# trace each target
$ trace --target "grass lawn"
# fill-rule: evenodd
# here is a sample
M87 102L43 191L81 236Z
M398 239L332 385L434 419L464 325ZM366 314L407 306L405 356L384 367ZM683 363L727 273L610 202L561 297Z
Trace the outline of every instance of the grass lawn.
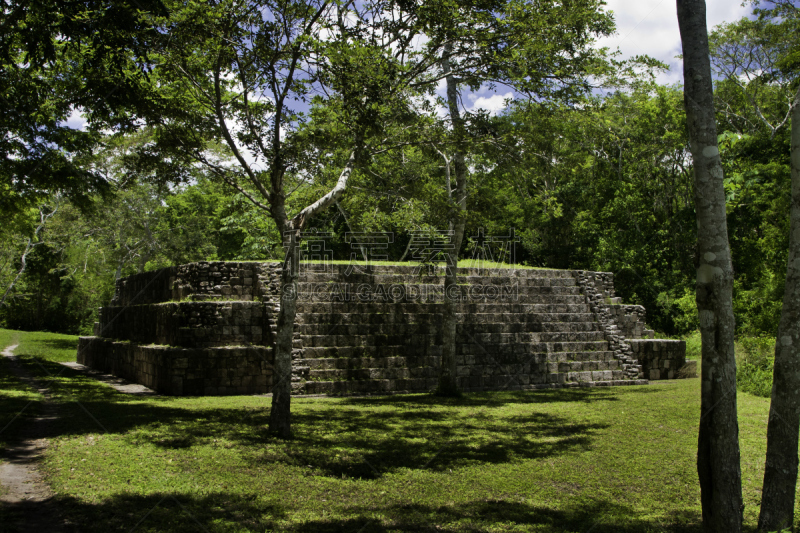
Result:
M62 418L42 466L68 518L82 532L132 531L141 532L402 532L406 531L557 532L700 532L699 491L695 466L700 380L682 380L639 387L469 394L456 401L419 394L388 397L293 399L294 440L285 442L266 436L269 397L143 398L123 394L54 363L67 355L62 348L27 340L27 334L20 334L20 353L33 373L54 376L52 389L61 405ZM763 472L768 400L741 393L739 400L743 479L748 529L754 530ZM19 392L5 383L1 391L4 421L14 409L5 407Z

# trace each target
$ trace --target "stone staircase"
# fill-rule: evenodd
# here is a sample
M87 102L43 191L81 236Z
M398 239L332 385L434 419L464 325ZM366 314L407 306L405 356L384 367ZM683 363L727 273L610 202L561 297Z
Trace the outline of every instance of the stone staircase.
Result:
M457 375L461 389L468 391L646 384L647 379L677 378L685 362L685 342L654 339L644 325L645 311L641 306L623 304L615 297L612 273L555 270L461 269L458 286ZM186 395L260 394L272 392L276 319L280 303L280 263L198 262L118 279L114 301L102 309L94 336L80 338L77 362L151 387L163 394ZM293 343L292 391L299 395L376 394L431 391L436 386L442 351L443 269L406 266L376 266L354 271L347 265L327 265L324 271L303 271L299 276L297 312Z
M347 275L336 265L327 273L301 273L296 331L301 345L294 361L294 389L297 394L354 394L432 390L436 385L441 352L441 304L444 274L420 276L414 267L374 267L367 273ZM459 387L467 391L637 384L645 383L640 367L634 359L610 349L607 334L577 283L574 271L538 270L486 270L461 269L461 319L457 331L457 355Z

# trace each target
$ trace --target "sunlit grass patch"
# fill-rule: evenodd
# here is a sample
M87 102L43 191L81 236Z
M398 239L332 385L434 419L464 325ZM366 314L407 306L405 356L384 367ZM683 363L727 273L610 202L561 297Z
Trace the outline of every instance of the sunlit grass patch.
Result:
M18 343L19 345L14 353L20 355L36 357L51 361L63 362L76 361L78 336L44 332L28 332L0 329L0 345L4 343L3 338L16 339L14 343L8 342L11 344Z

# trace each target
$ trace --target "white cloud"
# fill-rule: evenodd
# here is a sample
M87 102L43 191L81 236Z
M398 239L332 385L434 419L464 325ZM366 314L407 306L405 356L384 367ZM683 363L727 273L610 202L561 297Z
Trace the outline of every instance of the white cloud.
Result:
M657 2L644 2L640 0L607 0L606 10L613 12L617 28L617 34L601 40L599 44L614 49L618 47L625 58L637 55L649 55L670 65L670 71L660 76L659 81L663 83L674 83L682 81L682 62L674 56L681 54L681 42L677 19L676 5L673 0L661 0ZM709 30L723 21L735 21L750 13L751 8L741 6L739 2L733 2L729 0L707 0L707 22Z
M647 1L637 0L607 0L606 10L612 12L616 23L617 33L599 41L598 46L607 46L612 50L619 49L624 59L637 55L648 55L668 64L671 70L658 76L659 83L682 83L682 61L676 58L681 52L681 42L677 18L676 5L674 0ZM751 8L729 0L707 0L707 21L709 30L722 22L731 22L746 16L751 12ZM480 107L495 115L504 108L504 100L512 95L512 92L502 95L483 89L475 93L464 94L464 103L469 111ZM438 95L445 96L443 83L437 90ZM442 115L447 112L442 109Z
M491 115L496 115L506 107L506 101L514 97L513 93L509 91L505 94L494 94L490 96L478 96L474 93L467 94L467 99L473 102L473 105L467 110L475 112L479 109L485 110Z

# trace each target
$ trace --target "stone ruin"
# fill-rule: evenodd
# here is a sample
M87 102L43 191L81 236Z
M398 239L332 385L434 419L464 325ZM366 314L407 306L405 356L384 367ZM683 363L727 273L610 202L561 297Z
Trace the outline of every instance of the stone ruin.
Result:
M645 308L623 304L614 295L613 273L524 269L460 269L460 321L457 334L458 381L464 391L543 389L561 387L639 385L652 380L676 378L686 363L684 341L654 339L645 324ZM118 279L112 304L101 309L94 336L80 338L77 362L171 395L269 394L273 383L273 350L280 289L280 263L198 262ZM312 265L300 273L293 294L298 298L294 340L292 386L294 394L377 394L429 391L436 386L441 352L441 314L444 276L441 268L405 266L366 266Z

